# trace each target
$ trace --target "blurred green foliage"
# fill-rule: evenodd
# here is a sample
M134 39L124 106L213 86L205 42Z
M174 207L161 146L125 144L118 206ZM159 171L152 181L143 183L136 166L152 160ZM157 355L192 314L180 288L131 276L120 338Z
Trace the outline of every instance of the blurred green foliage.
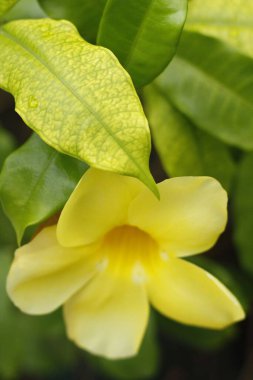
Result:
M178 0L129 2L107 0L65 0L60 2L52 0L20 0L11 10L0 17L1 24L14 19L52 17L56 19L65 18L74 23L83 37L111 48L132 76L140 94L150 124L154 147L151 162L154 176L160 180L168 176L203 175L216 177L229 192L229 220L228 227L216 247L207 254L189 259L215 275L237 296L247 312L247 321L220 331L216 331L181 325L153 312L152 320L140 351L135 358L113 361L95 357L78 349L67 340L60 311L45 317L30 317L22 314L9 302L5 289L6 276L17 244L13 227L0 206L0 379L7 380L35 379L40 380L92 380L96 379L133 380L150 379L165 380L202 380L206 378L212 380L252 380L253 370L249 363L252 356L252 342L253 260L253 78L252 44L250 38L252 34L252 2L217 0L203 4L201 0L190 0L186 27L180 40L186 9L186 2ZM86 166L72 158L56 153L34 136L16 151L21 132L15 129L16 116L7 97L7 106L0 108L0 161L2 189L0 196L3 207L21 236L26 227L39 224L61 209ZM36 190L31 197L26 197L33 184ZM151 82L155 78L153 83L142 89L142 84ZM155 77L168 65L159 78ZM1 93L0 99L5 99L5 94ZM168 17L164 18L166 8Z

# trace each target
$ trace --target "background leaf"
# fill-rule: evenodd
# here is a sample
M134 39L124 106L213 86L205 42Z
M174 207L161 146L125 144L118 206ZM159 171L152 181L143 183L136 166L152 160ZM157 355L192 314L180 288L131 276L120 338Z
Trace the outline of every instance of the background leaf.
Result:
M2 16L4 14L18 2L18 0L1 0L0 3L0 16Z
M2 247L10 247L10 249L14 248L16 244L15 238L15 234L10 222L6 217L2 209L1 202L0 203L0 251ZM4 161L9 154L13 151L16 145L15 141L12 135L0 126L0 173L2 168ZM1 193L0 195L0 199L1 201Z
M0 126L0 171L5 159L14 149L16 145L14 140L12 136L5 130Z
M136 86L139 87L151 82L168 64L175 53L177 45L186 16L187 4L187 0L130 0L126 1L108 0L100 23L97 42L113 51L121 63L130 74Z
M46 15L41 8L38 3L37 0L20 0L16 2L16 3L2 18L2 22L6 22L18 19L29 19L34 18L32 19L46 17Z
M238 257L244 270L253 275L253 238L252 240L253 232L253 197L252 193L253 185L253 152L244 157L239 168L237 177L236 190L233 198L235 226L234 237L238 252Z
M157 82L164 93L168 95L175 106L192 120L197 126L229 144L248 150L253 149L253 75L253 60L240 54L220 41L196 33L184 32L176 56L162 75L158 78Z
M24 231L28 226L36 224L48 218L53 215L61 209L73 190L80 178L87 168L85 164L75 159L61 154L48 146L37 136L33 135L24 145L9 156L4 165L0 179L0 195L6 214L10 219L17 233L18 242L21 241Z
M220 181L224 187L228 190L235 170L235 164L226 145L199 129L189 121L186 117L173 107L168 98L162 93L157 85L150 85L144 89L144 101L145 107L150 124L154 142L157 152L165 170L168 175L173 176L202 175L214 177Z
M156 187L148 167L150 148L150 135L148 125L139 100L128 75L120 65L114 56L106 49L88 44L79 35L73 25L66 21L56 21L48 19L40 20L26 20L14 21L3 26L0 30L1 55L0 60L0 86L14 95L16 103L16 109L26 124L32 128L50 145L60 151L85 161L94 167L137 177L156 192Z
M74 23L78 29L80 33L86 40L95 44L99 23L107 0L43 0L39 0L39 2L42 7L49 16L58 19L66 19Z
M189 3L187 21L185 25L186 29L199 32L222 39L239 49L243 52L252 56L253 56L253 47L252 43L253 35L253 4L252 0L234 0L230 1L224 0L218 0L206 1L203 7L203 0L191 0Z

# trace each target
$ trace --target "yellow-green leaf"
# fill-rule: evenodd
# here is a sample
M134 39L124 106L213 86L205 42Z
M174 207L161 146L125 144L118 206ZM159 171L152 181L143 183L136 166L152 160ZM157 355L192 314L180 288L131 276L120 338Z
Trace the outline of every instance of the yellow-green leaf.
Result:
M1 16L5 13L16 4L18 0L0 0L0 16Z
M157 85L153 84L144 88L144 102L147 114L150 124L155 147L164 169L169 176L211 176L219 180L228 191L235 173L235 164L230 154L229 149L224 143L198 128L183 114L172 105L168 96L165 95Z
M28 126L38 133L44 141L59 151L83 160L94 167L137 177L156 192L156 187L148 168L148 163L150 151L150 134L147 121L140 102L129 76L119 63L115 56L107 49L89 44L81 38L73 24L66 21L57 21L49 19L40 20L21 20L8 23L0 28L0 87L13 94L16 102L16 110Z
M205 1L203 5L203 0L189 0L188 15L186 25L186 29L196 31L222 39L243 51L245 53L253 56L253 47L252 43L253 35L253 0L217 0Z

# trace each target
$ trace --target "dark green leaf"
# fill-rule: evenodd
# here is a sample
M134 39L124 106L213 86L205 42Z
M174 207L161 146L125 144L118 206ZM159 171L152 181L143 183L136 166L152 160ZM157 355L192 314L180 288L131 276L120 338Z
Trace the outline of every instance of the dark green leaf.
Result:
M233 161L228 148L223 143L197 128L182 114L173 107L168 98L161 92L157 86L152 85L144 89L144 102L146 106L146 111L150 124L154 143L159 156L164 168L169 176L205 175L214 177L220 181L228 191L234 173L235 165Z
M158 78L158 82L165 93L167 93L176 107L190 118L197 126L224 141L238 147L249 150L253 149L253 60L239 53L218 40L195 33L183 32L177 55L164 73Z
M0 203L0 246L8 245L11 246L15 246L15 234L10 222L5 215L2 209L1 202ZM14 150L15 144L13 137L7 131L0 127L0 171L1 173L2 166L7 156Z
M142 86L152 81L168 64L175 53L177 45L186 16L187 4L187 0L130 0L126 1L108 0L103 16L101 20L98 35L98 44L106 47L112 50L129 73L137 87Z
M15 142L13 137L5 130L0 126L0 172L5 158L14 150L15 146Z
M34 135L24 145L9 156L4 165L0 179L0 196L6 213L10 219L16 231L18 240L20 242L26 227L40 222L46 219L60 210L68 198L81 176L87 168L85 164L75 159L61 154L45 144L38 136Z
M238 251L238 257L243 268L249 273L253 274L253 196L252 192L253 186L253 153L251 153L246 155L242 161L238 171L236 190L234 196L234 201L235 231L234 236Z
M82 36L88 41L94 43L96 39L99 23L107 0L43 0L38 0L42 7L49 16L58 19L66 19L74 23L77 28Z

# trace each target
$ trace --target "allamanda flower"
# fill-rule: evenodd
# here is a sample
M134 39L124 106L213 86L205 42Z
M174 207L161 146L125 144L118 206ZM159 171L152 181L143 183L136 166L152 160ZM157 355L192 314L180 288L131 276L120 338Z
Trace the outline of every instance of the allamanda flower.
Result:
M86 172L63 209L57 226L52 226L44 229L28 244L18 249L8 276L7 287L9 296L20 309L30 314L42 314L50 312L64 304L64 317L69 338L75 341L77 345L94 353L110 358L128 357L136 353L143 337L149 316L149 302L161 313L180 322L193 325L219 329L243 318L244 313L236 298L214 277L202 269L184 260L183 258L209 249L216 241L225 226L227 217L226 207L227 199L226 193L217 181L208 177L185 177L168 179L158 185L161 197L160 201L136 179L93 169Z

